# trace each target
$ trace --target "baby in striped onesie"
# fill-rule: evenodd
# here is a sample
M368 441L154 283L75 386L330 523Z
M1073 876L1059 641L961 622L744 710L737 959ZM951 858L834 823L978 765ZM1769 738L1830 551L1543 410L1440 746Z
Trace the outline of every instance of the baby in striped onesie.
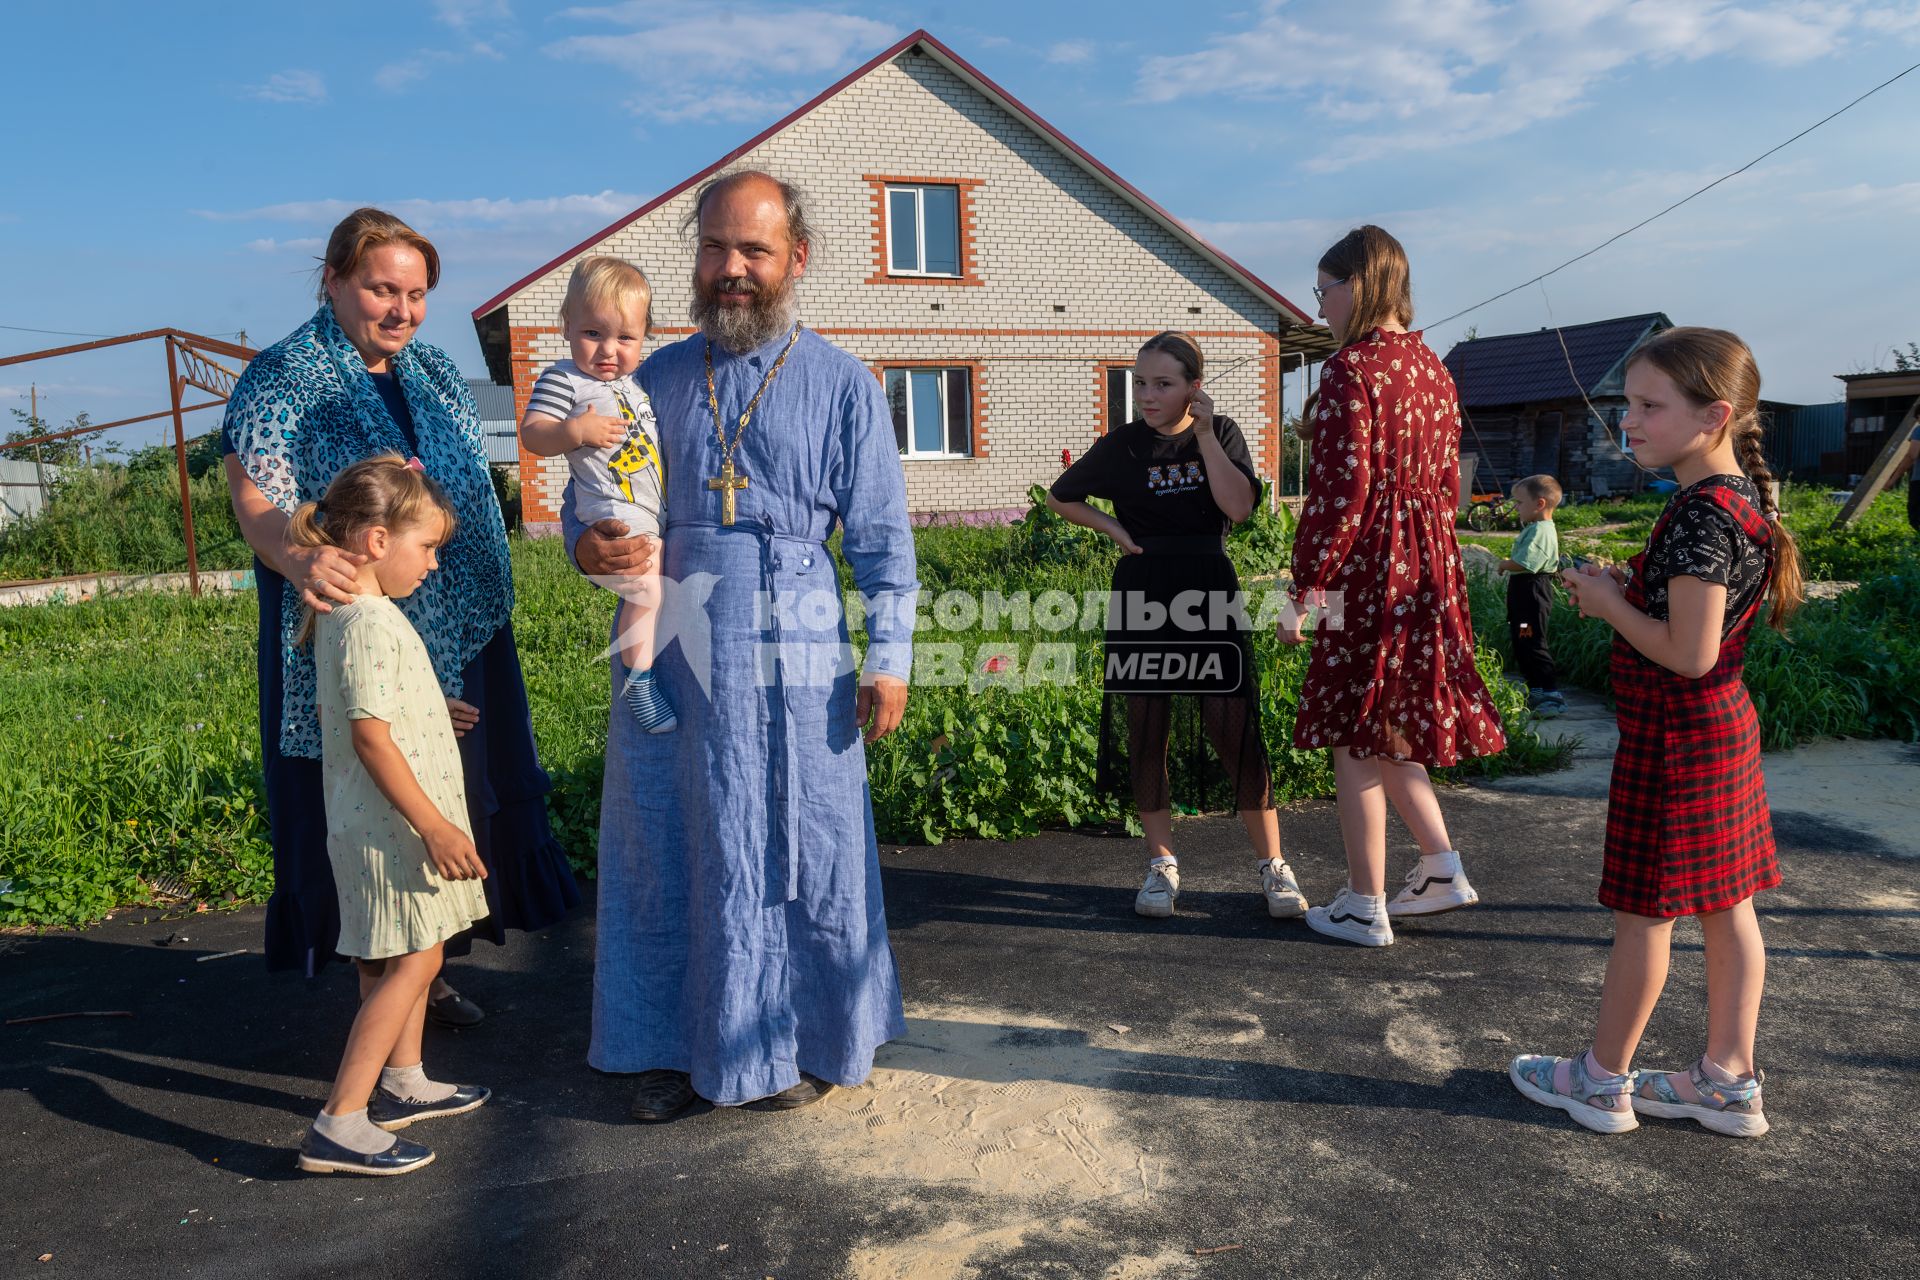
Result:
M618 258L595 255L576 264L560 314L573 357L550 366L535 383L520 431L527 451L540 456L566 455L577 516L588 525L611 518L625 523L629 535L659 536L663 525L664 473L654 417L648 398L633 376L641 361L650 318L650 286L641 270ZM613 587L622 599L616 626L617 645L627 673L621 696L643 730L658 734L678 727L675 712L654 672L656 618L661 598L658 555L644 572Z

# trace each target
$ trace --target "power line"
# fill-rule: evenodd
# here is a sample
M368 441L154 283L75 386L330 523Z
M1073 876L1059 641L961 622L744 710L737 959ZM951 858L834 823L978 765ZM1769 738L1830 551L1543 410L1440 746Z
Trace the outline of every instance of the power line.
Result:
M1427 326L1434 329L1537 283L1595 254L1727 181L1747 171L1762 161L1821 127L1870 97L1920 68L1920 63L1916 63L1870 89L1845 105L1746 163L1584 252L1526 281Z
M91 338L104 338L116 336L107 334L72 331L66 331L0 324L0 329L22 332L59 336L67 336Z
M0 324L0 330L4 330L58 336L67 336L87 338L103 338L116 337L121 335L74 331L68 331ZM236 331L208 332L204 336L215 337L232 337L244 334L244 330Z

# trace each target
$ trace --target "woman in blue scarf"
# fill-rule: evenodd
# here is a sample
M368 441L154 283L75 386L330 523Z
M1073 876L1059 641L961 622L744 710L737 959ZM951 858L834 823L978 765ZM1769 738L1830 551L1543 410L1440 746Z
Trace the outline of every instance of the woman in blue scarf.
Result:
M284 537L290 514L301 502L318 499L339 470L383 451L417 457L458 507L458 533L439 553L440 568L401 607L427 646L460 739L475 844L490 873L484 883L491 912L473 931L502 944L505 928L538 929L558 921L580 898L564 852L551 835L543 801L551 783L538 763L510 620L513 592L503 520L487 469L476 409L465 380L445 352L414 338L440 270L433 245L393 215L363 207L334 228L323 261L320 307L311 319L250 362L229 400L224 427L227 478L241 530L254 551L260 608L258 654L261 744L277 879L265 923L268 967L316 970L334 957L339 911L326 845L313 656L291 644L304 606L326 612L354 581L354 561L338 548L291 548ZM428 1007L437 1022L469 1026L481 1017L479 1008L438 981ZM465 936L448 944L448 954L465 954Z

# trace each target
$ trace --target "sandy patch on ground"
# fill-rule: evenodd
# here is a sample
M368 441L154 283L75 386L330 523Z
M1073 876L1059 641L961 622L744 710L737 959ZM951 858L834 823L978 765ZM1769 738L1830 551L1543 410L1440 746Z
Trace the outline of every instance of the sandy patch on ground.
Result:
M1090 1224L1060 1213L1076 1205L1145 1201L1165 1180L1165 1160L1140 1146L1121 1122L1106 1082L1136 1051L1101 1048L1079 1028L982 1009L927 1007L911 1011L907 1036L882 1048L868 1086L838 1090L819 1105L794 1115L793 1143L853 1181L898 1186L910 1196L913 1185L970 1191L970 1210L901 1240L863 1243L848 1262L854 1280L925 1280L976 1276L996 1258L1040 1238L1094 1238ZM1124 1257L1105 1273L1114 1280L1140 1280L1165 1274L1183 1255Z
M1886 740L1837 739L1818 742L1790 750L1763 754L1762 763L1770 806L1778 814L1803 814L1866 836L1898 856L1920 858L1920 754L1909 744ZM1619 734L1613 716L1602 700L1581 690L1566 691L1569 713L1536 726L1543 741L1578 740L1569 769L1549 774L1498 779L1481 785L1490 790L1605 798Z
M1805 813L1871 837L1900 857L1920 857L1920 774L1920 759L1909 744L1882 740L1866 741L1846 739L1818 742L1786 752L1766 754L1762 757L1769 802L1774 810Z

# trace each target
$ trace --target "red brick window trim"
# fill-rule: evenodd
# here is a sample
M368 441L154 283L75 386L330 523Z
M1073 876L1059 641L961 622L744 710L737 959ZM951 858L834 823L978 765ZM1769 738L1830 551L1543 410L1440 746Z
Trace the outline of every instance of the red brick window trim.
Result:
M948 452L913 452L913 423L906 427L908 447L901 451L902 462L929 462L985 459L990 454L986 418L986 366L980 361L927 359L923 360L881 361L869 366L881 383L891 409L894 403L894 382L888 375L896 370L908 376L914 371L947 371L964 373L967 389L967 429L969 453ZM950 444L953 382L949 378L941 381L942 402L949 420L943 423L943 442ZM912 394L910 383L905 392L910 407ZM896 419L896 432L901 430L901 423ZM904 411L911 414L910 408L903 406Z
M1095 366L1095 427L1096 435L1107 435L1113 427L1124 424L1137 416L1132 401L1131 372L1135 361L1128 359L1102 361Z
M985 184L983 180L966 178L867 174L862 177L869 184L873 255L872 272L865 283L876 284L951 286L981 286L985 281L979 276L975 240L977 228L973 190ZM891 264L889 190L930 187L954 188L957 194L958 274L929 274L894 269Z

